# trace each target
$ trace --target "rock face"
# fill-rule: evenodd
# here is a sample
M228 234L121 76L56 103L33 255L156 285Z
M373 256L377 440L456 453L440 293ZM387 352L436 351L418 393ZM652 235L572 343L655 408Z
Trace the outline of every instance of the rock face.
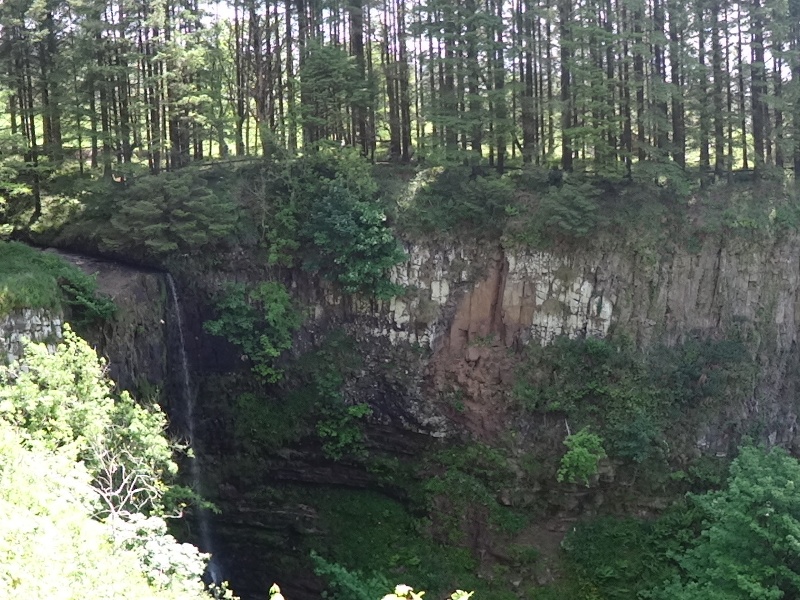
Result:
M522 346L548 343L557 337L626 335L642 353L659 344L675 345L693 338L741 339L758 368L759 375L747 384L744 402L735 402L690 424L685 432L686 456L724 454L756 422L762 441L799 449L797 426L800 359L797 349L797 329L800 318L800 237L749 243L730 239L708 239L692 252L675 248L658 253L638 253L611 240L598 241L591 247L543 252L505 248L499 244L464 243L459 249L434 244L407 246L408 260L394 271L393 280L408 287L405 295L383 303L339 295L300 272L287 281L310 316L298 343L335 328L343 328L356 344L365 361L360 374L344 386L348 402L369 404L374 412L367 435L412 460L424 442L465 432L489 444L505 440L519 456L528 456L531 444L558 458L563 451L564 417L557 415L522 414L511 405L510 394ZM218 487L227 510L218 521L219 541L233 574L241 562L245 578L253 576L276 546L295 543L297 529L314 530L313 516L298 516L289 525L271 516L294 514L292 505L259 513L259 524L273 536L269 543L243 542L245 532L237 526L264 505L247 500L254 487L284 483L330 485L359 489L370 486L369 476L349 466L324 463L312 449L307 452L288 451L258 466L255 484L221 476ZM530 493L537 501L570 518L612 500L609 489L565 493L549 479ZM571 524L554 518L553 522L535 524L553 540L552 553ZM256 597L270 583L265 579L239 589ZM651 514L653 503L625 506L632 513ZM313 597L315 593L293 588L294 597ZM269 273L249 273L248 279L267 278ZM200 409L207 419L214 399ZM612 482L615 473L608 473L603 481Z
M745 344L760 373L748 385L745 401L708 416L687 434L696 452L723 454L750 425L758 423L758 435L766 442L800 450L797 422L800 363L797 341L800 318L800 236L749 243L734 239L707 239L692 252L680 249L641 253L610 240L596 241L591 247L543 252L507 248L497 243L465 242L458 248L434 244L407 246L408 260L392 273L395 281L408 287L405 294L386 303L341 296L325 284L300 271L286 275L298 303L308 308L309 318L296 340L296 356L334 329L343 329L355 342L364 360L359 374L345 383L344 396L349 403L368 403L373 411L368 436L382 444L381 451L412 457L426 442L465 431L485 441L499 440L513 431L520 443L552 444L553 452L561 452L563 420L524 421L509 409L508 393L522 346L548 343L557 337L625 335L643 352L658 344L674 345L693 337L717 339L734 336ZM207 298L226 280L257 281L276 276L261 267L238 260L218 272L199 274L194 281L179 280L190 361L199 377L198 436L207 451L211 477L209 495L219 495L228 510L221 520L230 525L249 523L254 510L277 542L235 551L244 529L218 541L232 563L251 558L256 572L266 551L296 534L290 524L273 522L279 513L247 499L255 486L283 481L312 485L342 485L357 489L370 486L370 476L356 467L320 461L319 452L288 450L255 465L242 482L227 477L223 463L230 460L231 434L224 419L237 391L203 386L213 375L247 367L233 347L202 332L202 320L214 317ZM163 388L175 399L175 317L164 274L71 255L63 256L90 273L97 273L99 288L113 297L120 310L115 320L90 336L109 361L111 374L123 387L136 390ZM16 315L0 322L0 361L26 330L36 329L33 316ZM54 320L47 334L44 326L32 335L54 335ZM40 323L60 316L35 315ZM174 420L178 408L166 406ZM252 590L266 589L262 580ZM554 430L550 440L543 432Z
M499 348L514 349L529 343L546 344L559 335L604 337L612 332L628 335L643 352L656 343L674 345L691 336L718 338L733 335L743 338L760 369L747 406L734 407L724 418L742 422L754 419L767 426L766 439L787 446L797 445L796 375L798 365L797 338L800 315L800 240L795 236L761 244L721 239L708 240L695 252L674 249L661 255L638 255L610 242L582 250L554 253L507 250L498 245L474 245L458 249L412 246L407 249L409 260L394 272L394 281L409 286L409 293L378 308L359 308L374 324L372 334L397 344L410 343L428 348L433 354L424 376L430 379L444 364L449 375L472 389L470 373L485 379L478 366ZM499 360L484 388L496 387L509 364ZM317 308L317 316L324 316L329 308Z
M582 334L604 336L608 332L615 300L597 279L598 266L589 261L545 253L518 254L505 252L500 246L478 246L470 249L440 250L412 246L407 249L409 260L392 274L394 281L413 289L409 298L391 300L385 311L386 323L374 332L395 341L404 340L429 346L434 349L446 345L453 349L499 334L507 347L535 340L546 344L557 336Z
M10 363L21 357L23 353L23 345L25 340L53 344L62 337L63 315L42 309L23 309L4 316L0 318L0 362Z
M140 396L155 394L157 390L166 390L171 384L170 366L171 362L170 333L171 319L164 273L61 251L47 250L57 254L87 273L96 277L99 291L111 297L117 308L114 318L101 327L91 328L85 334L101 356L108 361L109 375L121 388L135 391Z

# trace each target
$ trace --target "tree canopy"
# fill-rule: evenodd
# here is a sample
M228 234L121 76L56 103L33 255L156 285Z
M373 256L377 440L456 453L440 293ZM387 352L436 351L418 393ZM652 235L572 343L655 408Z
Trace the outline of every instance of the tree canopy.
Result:
M52 354L44 344L29 344L23 359L0 369L0 515L0 598L156 598L189 600L207 597L200 577L205 569L205 558L193 545L181 544L168 534L164 519L169 502L167 494L177 467L173 461L174 446L164 437L165 417L156 407L142 407L125 394L116 398L94 351L67 328L63 340Z
M696 497L696 501L706 515L705 527L696 545L678 559L683 572L681 577L664 588L656 597L683 600L774 600L797 597L800 592L800 463L779 448L768 452L752 447L744 447L731 467L726 489Z
M104 0L7 0L0 10L0 175L6 195L38 195L43 181L64 164L81 173L94 169L119 178L143 168L155 174L209 158L243 157L313 149L327 143L357 147L367 156L409 161L416 152L421 157L470 156L503 170L509 160L573 168L576 161L605 169L623 168L638 160L668 161L724 172L733 168L800 167L800 3L796 0L513 0L223 0L138 0L121 4Z

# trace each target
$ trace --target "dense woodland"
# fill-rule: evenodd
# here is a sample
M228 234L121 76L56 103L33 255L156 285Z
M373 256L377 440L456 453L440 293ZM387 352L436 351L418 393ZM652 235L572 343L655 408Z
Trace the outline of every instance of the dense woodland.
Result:
M559 164L563 168L624 169L637 160L667 160L721 172L739 168L800 168L800 0L537 0L222 0L5 0L0 7L0 157L18 157L33 176L64 164L121 176L144 165L153 173L177 169L198 160L292 153L326 144L355 146L372 159L401 161L448 158L484 162L502 172L510 163Z

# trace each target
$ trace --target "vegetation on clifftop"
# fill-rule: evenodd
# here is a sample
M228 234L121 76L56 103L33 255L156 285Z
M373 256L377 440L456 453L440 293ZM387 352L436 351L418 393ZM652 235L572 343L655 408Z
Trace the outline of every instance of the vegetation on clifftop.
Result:
M67 309L72 319L79 323L87 322L109 318L114 313L114 305L112 301L98 293L95 279L56 255L46 253L19 243L0 241L0 316L14 310L26 308Z

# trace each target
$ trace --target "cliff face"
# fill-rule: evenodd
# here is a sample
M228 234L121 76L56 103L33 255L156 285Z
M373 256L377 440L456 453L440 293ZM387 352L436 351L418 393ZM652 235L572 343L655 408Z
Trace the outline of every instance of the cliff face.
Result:
M797 450L798 376L797 328L800 311L800 237L789 238L751 244L729 239L708 239L693 252L674 249L657 254L639 254L611 240L597 241L592 247L538 252L504 248L500 244L464 243L458 249L433 243L407 247L408 260L394 271L393 280L408 287L405 294L386 303L341 296L314 277L298 272L288 273L286 282L309 315L289 359L316 345L330 330L341 329L354 341L363 363L343 384L347 403L367 403L373 411L365 430L369 452L413 461L440 438L456 438L464 433L489 445L510 443L512 456L529 455L531 447L544 448L543 455L559 456L566 431L563 417L520 413L510 394L525 345L547 344L559 336L627 336L642 353L659 344L675 345L691 339L741 339L758 369L742 398L687 424L683 453L721 456L755 423L762 440ZM241 382L247 378L246 365L226 342L203 333L202 320L214 317L208 299L224 280L264 280L275 274L240 256L221 271L178 280L188 355L199 389L195 424L204 465L205 493L219 502L224 512L216 521L218 550L240 593L257 595L283 573L262 570L299 539L325 533L311 499L299 509L296 501L263 490L276 485L344 486L349 489L376 488L376 475L356 462L328 460L314 447L269 448L262 457L240 454L230 420ZM122 386L142 393L161 388L165 398L181 398L175 308L164 274L73 255L63 256L97 277L100 290L112 296L120 309L115 319L89 336L110 362L110 373ZM556 486L550 472L526 489L523 506L547 506L555 521L535 522L536 539L551 540L540 552L555 552L564 529L578 513L593 511L611 496L613 472L598 489L577 491ZM34 319L16 315L1 323L5 353ZM296 598L315 595L317 583L294 573ZM504 504L516 506L515 491L495 491ZM174 421L181 422L180 403L165 405ZM474 549L491 557L500 545ZM240 375L213 382L235 369ZM650 510L633 503L622 510ZM270 389L258 401L272 402ZM476 543L491 544L482 534ZM246 426L259 426L255 417Z
M96 278L99 292L110 297L117 307L116 313L110 321L100 326L90 327L83 333L94 346L100 356L106 357L110 376L120 388L133 391L140 396L158 396L158 392L169 392L172 380L170 366L173 358L171 352L170 326L174 320L167 297L165 273L67 252L49 250Z
M343 329L355 342L364 362L359 372L345 383L344 393L347 403L368 403L373 412L365 431L371 456L419 457L439 438L462 439L463 434L492 446L503 446L518 470L525 456L544 461L561 455L568 427L563 416L520 412L511 393L525 345L547 344L559 336L626 336L640 352L697 339L721 340L733 337L742 342L758 370L739 398L717 409L689 416L676 426L681 440L670 440L672 459L726 455L745 433L756 431L763 441L796 449L798 444L796 396L800 366L796 342L800 303L800 239L794 237L763 244L724 239L708 239L693 252L677 249L642 256L608 239L590 248L536 252L504 248L498 244L465 243L457 249L435 244L407 246L408 260L394 271L393 280L408 287L405 294L386 303L342 296L305 274L294 272L287 283L310 316L298 338L297 354L333 329ZM313 597L319 589L303 573L263 572L263 566L281 562L274 550L325 533L311 494L300 508L265 488L286 485L344 486L349 489L381 488L374 475L350 462L326 461L313 446L280 450L250 466L247 478L233 471L229 433L224 441L212 445L210 493L218 495L224 510L216 524L224 564L244 596L264 589L270 577L292 585L295 597ZM505 506L548 507L525 533L542 556L555 555L562 537L579 515L595 514L600 508L647 515L665 506L662 498L631 494L632 480L612 470L601 475L601 484L590 490L556 485L551 461L542 473L515 489L493 491ZM200 438L210 440L226 431L220 396L200 390ZM195 332L201 339L196 355L201 373L217 367L213 362L219 341ZM504 546L483 534L474 536L475 554L494 561ZM215 285L223 279L265 279L269 274L252 271L244 275L233 267L208 277Z
M655 344L675 345L690 337L719 338L734 334L744 341L759 369L746 405L732 407L715 423L701 424L696 442L706 450L722 449L728 443L715 428L732 420L761 422L768 442L791 446L797 443L796 373L798 364L797 331L800 307L800 239L793 237L764 245L717 239L706 241L698 251L673 250L658 256L640 256L608 243L584 250L547 253L506 250L497 245L475 245L457 250L416 246L408 247L409 262L397 269L393 279L410 287L408 295L377 307L356 307L355 311L368 321L373 336L391 341L395 346L410 343L429 349L432 355L421 371L421 387L444 389L450 379L467 388L467 404L482 413L481 400L491 403L497 389L512 379L513 362L497 349L516 350L527 344L547 344L559 335L604 337L611 333L628 335L643 352ZM316 309L318 319L341 307L329 299Z
M0 364L13 362L23 355L24 340L48 343L56 342L62 335L63 316L43 309L25 309L19 311L15 311L10 314L0 317Z
M546 253L507 249L497 244L463 244L459 249L436 244L408 246L408 261L394 270L393 279L407 287L406 295L380 304L341 296L305 276L295 273L292 287L301 304L311 307L307 330L319 332L342 324L368 351L362 380L348 383L347 393L352 401L368 401L385 424L434 436L445 436L464 425L481 435L504 427L499 391L507 388L513 378L514 362L509 353L529 344L546 344L559 335L604 337L611 333L628 335L643 352L655 344L676 344L691 336L718 338L734 333L744 340L759 370L745 405L728 407L717 423L703 423L696 434L699 447L719 451L729 442L720 431L721 423L759 421L768 442L791 446L796 445L797 329L800 306L800 238L791 237L763 243L710 238L694 252L671 250L658 255L639 255L606 239L590 248ZM63 257L98 277L100 290L112 296L120 309L114 321L91 333L99 351L109 359L111 374L123 388L169 389L175 350L171 346L174 305L169 299L164 274L62 252ZM222 280L242 276L236 264L224 272L202 276L192 294L183 299L191 345L189 354L198 371L231 367L220 363L220 341L203 335L200 320L210 317L203 295ZM10 315L3 320L3 354L17 356L21 338L46 339L58 336L59 315ZM455 385L461 389L466 409L454 428L453 412L435 401ZM260 276L251 264L246 266L252 279Z

